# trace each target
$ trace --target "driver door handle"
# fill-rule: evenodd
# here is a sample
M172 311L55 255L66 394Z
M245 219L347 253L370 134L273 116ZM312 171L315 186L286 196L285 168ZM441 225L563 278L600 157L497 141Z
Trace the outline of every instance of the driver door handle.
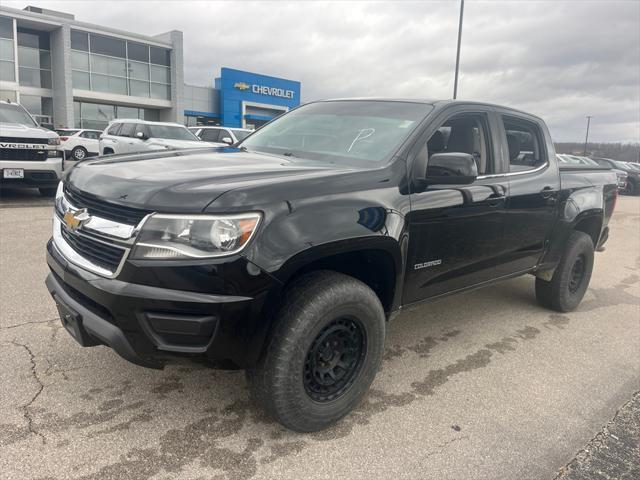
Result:
M540 193L541 195L544 199L548 199L555 195L557 193L552 187L548 186L547 186L542 189Z

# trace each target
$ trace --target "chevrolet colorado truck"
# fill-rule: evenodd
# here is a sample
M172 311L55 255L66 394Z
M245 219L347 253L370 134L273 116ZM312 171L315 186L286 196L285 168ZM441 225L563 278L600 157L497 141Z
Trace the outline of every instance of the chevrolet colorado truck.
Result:
M317 431L347 415L363 398L382 362L386 322L406 307L520 275L535 275L535 294L541 306L563 312L577 308L588 286L596 252L608 238L608 223L617 200L616 175L601 167L559 167L546 123L532 115L496 105L455 101L369 100L325 100L301 106L264 126L233 147L117 155L82 161L65 175L56 196L52 238L46 247L50 275L45 280L68 332L83 346L106 345L132 363L157 369L181 355L245 369L252 397L275 419L295 431Z
M30 114L20 105L12 102L0 101L0 185L16 187L37 187L43 196L53 196L62 175L63 159L59 149L60 141L57 133L39 126Z

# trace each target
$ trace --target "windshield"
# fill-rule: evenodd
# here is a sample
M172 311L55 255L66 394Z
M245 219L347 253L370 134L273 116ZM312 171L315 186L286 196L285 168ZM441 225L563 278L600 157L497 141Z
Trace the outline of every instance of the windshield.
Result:
M161 125L147 125L150 138L155 138L177 140L200 141L194 134L184 127Z
M241 130L232 130L238 141L242 141L243 140L252 132Z
M4 104L0 104L0 122L5 123L11 123L20 124L32 127L37 127L38 125L33 119L21 106L12 104L6 104L2 103Z
M432 109L432 105L408 102L370 101L330 101L309 104L284 115L264 126L240 144L241 148L332 163L364 163L381 162L389 158L420 122Z

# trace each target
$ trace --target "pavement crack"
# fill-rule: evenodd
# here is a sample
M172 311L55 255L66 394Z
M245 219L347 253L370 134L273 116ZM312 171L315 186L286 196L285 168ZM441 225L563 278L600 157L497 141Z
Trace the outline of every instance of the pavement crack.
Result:
M28 432L41 438L43 444L47 444L45 436L34 427L34 422L30 410L30 408L40 395L44 388L44 384L37 375L37 368L36 357L29 347L28 345L19 343L12 339L11 343L15 346L23 348L28 354L30 358L31 367L30 368L31 375L36 382L38 387L35 393L29 401L21 407L23 411L23 416L27 423Z
M470 438L465 435L463 436L457 437L449 440L440 444L438 444L434 450L430 451L426 454L426 458L436 455L440 455L444 453L447 448L454 443Z
M34 321L30 321L18 324L1 327L0 326L0 330L7 330L17 328L24 326L34 324L38 324L49 323L60 320L57 317L53 319Z

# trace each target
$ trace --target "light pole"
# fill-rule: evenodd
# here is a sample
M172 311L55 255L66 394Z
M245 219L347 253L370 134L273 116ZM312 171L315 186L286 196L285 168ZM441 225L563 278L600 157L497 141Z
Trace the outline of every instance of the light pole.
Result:
M587 120L586 132L584 148L584 155L587 156L587 145L589 132L590 122L592 116L586 116Z
M465 0L461 0L459 22L457 48L456 58L455 73L454 84L453 99L457 99L457 92L459 69L460 51L461 45L462 25L463 21L464 1Z

